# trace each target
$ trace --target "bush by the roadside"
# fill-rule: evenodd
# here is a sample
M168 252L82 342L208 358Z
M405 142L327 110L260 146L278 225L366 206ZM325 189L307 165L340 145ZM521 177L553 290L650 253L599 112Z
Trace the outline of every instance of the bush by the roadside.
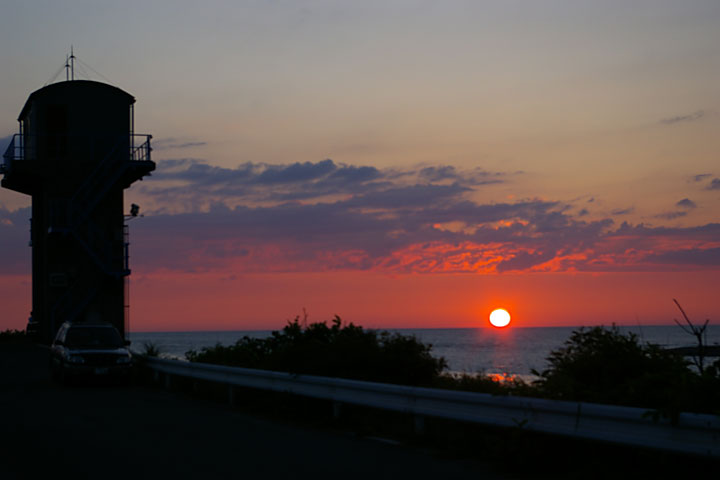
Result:
M535 372L541 377L536 385L541 396L558 399L654 408L671 415L680 411L715 411L718 404L716 400L720 390L716 371L711 369L702 376L692 371L683 357L652 344L641 344L637 336L631 333L622 334L616 326L609 328L600 327L582 328L573 332L562 348L552 351L548 359L549 367L541 373Z
M337 315L328 327L326 322L312 323L304 327L297 317L280 331L274 331L269 338L258 339L245 336L230 346L217 345L186 353L186 358L191 361L296 373L409 385L430 385L447 366L445 359L433 357L431 353L431 345L424 344L415 337L382 331L368 330L350 323L344 325Z

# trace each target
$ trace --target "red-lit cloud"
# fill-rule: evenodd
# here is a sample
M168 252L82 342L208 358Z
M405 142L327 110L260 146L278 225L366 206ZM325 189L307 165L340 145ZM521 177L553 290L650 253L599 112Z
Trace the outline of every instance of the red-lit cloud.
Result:
M520 200L510 203L477 203L471 195L496 183L512 181L510 175L480 170L463 171L447 166L387 170L338 164L332 161L285 165L244 164L235 169L215 167L192 160L161 161L157 173L143 183L140 192L153 206L146 218L131 223L132 263L147 271L208 272L286 272L371 271L393 273L611 272L624 271L693 271L720 266L720 223L687 228L616 224L612 218L586 221L582 210L573 215L569 204L535 199ZM0 232L8 245L0 253L0 260L8 272L21 273L29 270L29 255L16 253L26 245L28 209L13 211L0 209Z

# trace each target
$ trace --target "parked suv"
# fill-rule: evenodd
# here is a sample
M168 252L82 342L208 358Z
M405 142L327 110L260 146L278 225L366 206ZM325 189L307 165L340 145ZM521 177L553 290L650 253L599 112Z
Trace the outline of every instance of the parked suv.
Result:
M131 368L131 354L127 348L128 342L123 340L117 329L109 323L74 323L66 322L60 328L51 346L51 370L53 377L64 383L71 378L80 377L92 378L97 377L109 377L128 380Z

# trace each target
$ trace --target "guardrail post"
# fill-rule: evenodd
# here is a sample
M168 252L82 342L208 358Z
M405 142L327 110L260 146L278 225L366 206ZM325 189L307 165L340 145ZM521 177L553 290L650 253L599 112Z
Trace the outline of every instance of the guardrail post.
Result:
M342 403L340 402L334 401L332 407L333 405L333 418L337 420L338 419L340 418L342 411Z

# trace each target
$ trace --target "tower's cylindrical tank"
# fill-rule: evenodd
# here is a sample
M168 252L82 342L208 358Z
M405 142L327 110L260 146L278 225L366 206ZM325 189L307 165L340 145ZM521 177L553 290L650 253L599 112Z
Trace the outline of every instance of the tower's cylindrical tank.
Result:
M37 167L45 171L51 170L66 172L78 168L87 169L90 164L99 162L111 155L128 155L132 130L132 106L135 100L131 95L113 86L93 81L71 81L49 85L30 95L19 117L24 145L25 159L38 161Z

